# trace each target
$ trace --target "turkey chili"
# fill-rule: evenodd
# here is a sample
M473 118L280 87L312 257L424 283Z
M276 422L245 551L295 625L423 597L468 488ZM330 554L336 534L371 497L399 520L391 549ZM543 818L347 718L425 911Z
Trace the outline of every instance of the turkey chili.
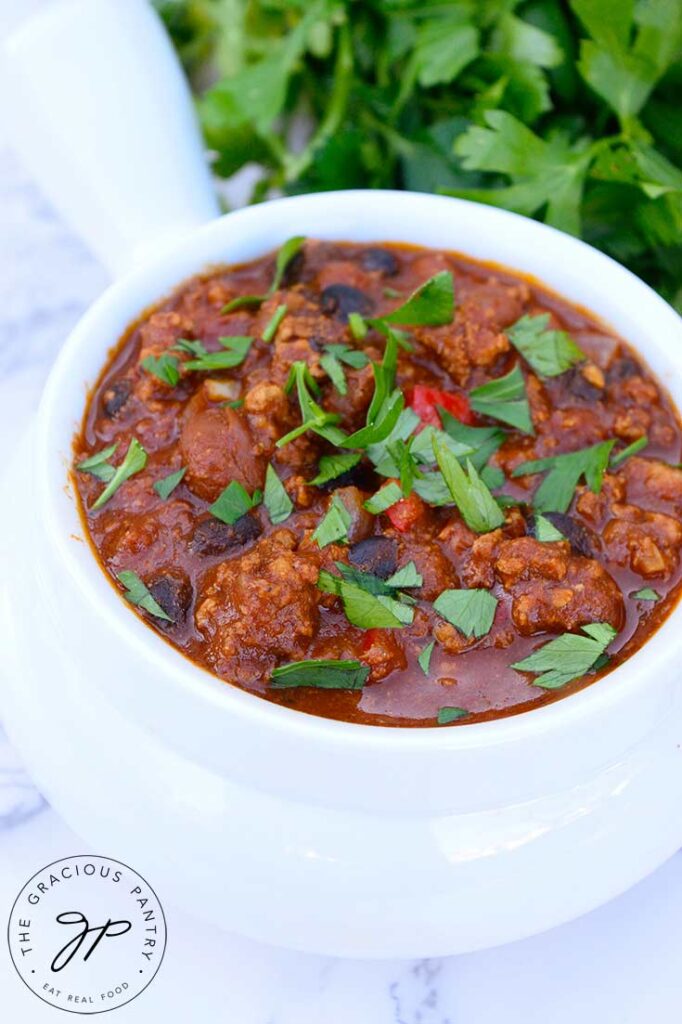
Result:
M193 278L133 325L115 349L91 397L74 453L75 478L89 535L106 572L149 625L194 661L231 683L289 708L352 722L400 726L468 723L534 707L581 688L639 649L674 606L679 593L682 522L681 430L672 402L634 352L593 318L522 277L448 253L403 246L330 243L295 238L262 260Z

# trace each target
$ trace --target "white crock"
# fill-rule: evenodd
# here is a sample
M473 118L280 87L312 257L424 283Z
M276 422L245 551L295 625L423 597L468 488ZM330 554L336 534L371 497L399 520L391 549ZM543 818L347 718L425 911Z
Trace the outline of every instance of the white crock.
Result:
M525 936L573 918L619 893L656 867L682 844L682 611L676 611L640 652L602 681L555 704L503 720L454 728L388 729L321 720L271 704L224 683L187 661L133 615L96 563L84 537L67 474L71 442L86 396L112 345L134 317L179 282L211 264L246 261L274 248L292 234L360 241L397 240L454 249L535 275L564 296L595 311L639 350L676 399L682 404L682 327L676 314L643 283L605 256L569 236L503 211L432 195L362 191L295 197L245 209L197 226L216 212L186 96L152 13L141 0L67 0L16 37L5 66L20 110L30 90L34 117L57 133L54 161L42 170L21 127L17 141L30 165L50 180L50 194L116 271L133 264L84 315L57 358L33 426L2 485L11 510L2 537L2 635L5 664L0 700L3 721L40 788L69 825L100 853L124 860L148 877L162 898L222 926L271 942L323 953L373 957L437 955L472 950ZM55 102L22 73L42 45L46 54L71 34L71 60L80 60L89 31L84 12L97 9L97 28L117 40L118 56L103 73L90 61L91 91L104 93L138 57L140 32L159 59L138 83L141 112L110 101L107 129L111 176L93 183L91 161L64 156L81 136L90 151L105 132L79 113L80 74L59 98L66 126L61 134L54 128ZM150 139L144 128L169 79L184 116ZM167 179L156 181L141 166L170 147L189 150ZM114 195L126 225L99 216ZM126 174L116 162L125 146Z

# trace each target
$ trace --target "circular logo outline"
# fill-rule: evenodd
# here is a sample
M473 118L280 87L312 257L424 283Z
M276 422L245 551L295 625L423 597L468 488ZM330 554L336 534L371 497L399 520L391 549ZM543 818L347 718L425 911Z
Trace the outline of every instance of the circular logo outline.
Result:
M121 860L98 854L77 854L59 858L45 865L32 874L21 888L10 909L6 930L8 950L12 964L19 978L29 991L46 1005L55 1009L84 1016L92 1016L116 1010L131 1003L147 989L158 973L166 952L168 932L166 918L163 906L155 890L140 873ZM81 1010L56 1004L43 997L39 992L32 988L20 969L15 957L12 945L11 927L15 909L21 897L34 879L55 866L74 860L97 860L120 866L141 880L154 897L158 905L163 925L163 942L158 963L153 972L143 986L124 1002L97 1010Z

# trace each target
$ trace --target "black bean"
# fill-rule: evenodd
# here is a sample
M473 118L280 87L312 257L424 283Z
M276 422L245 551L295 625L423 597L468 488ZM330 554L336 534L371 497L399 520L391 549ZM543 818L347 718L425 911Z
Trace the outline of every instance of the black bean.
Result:
M642 370L635 360L628 356L617 359L609 369L607 375L609 383L619 381L631 377L641 375Z
M384 276L393 276L399 271L399 266L398 261L393 253L387 250L380 248L370 248L363 251L361 258L361 264L364 269L371 272L378 271Z
M349 550L349 560L351 564L382 579L388 579L397 569L397 545L394 539L382 536L372 536L353 545Z
M328 492L333 491L339 488L353 485L358 487L363 490L374 491L377 489L378 485L377 477L372 467L363 461L340 475L319 486L321 491Z
M119 378L108 385L102 394L102 405L104 413L107 417L112 418L116 416L126 403L131 394L132 386L131 381L125 378Z
M330 285L321 292L321 304L323 312L345 322L350 313L356 312L364 316L370 315L374 309L374 301L367 294L352 286L340 283Z
M193 595L191 584L186 574L178 570L174 570L157 577L148 584L148 589L154 598L173 622L169 623L162 620L155 620L168 629L173 625L181 625L186 619L192 603Z
M208 518L199 522L190 541L190 549L197 554L207 556L214 556L224 554L234 548L247 543L256 539L262 531L262 527L258 519L250 514L246 514L230 525L214 517Z
M589 402L599 401L602 398L604 393L602 389L589 382L578 368L575 368L564 375L564 380L568 390L575 396Z
M561 512L544 512L544 516L567 539L576 553L588 558L593 558L597 547L596 539L586 527L571 516Z

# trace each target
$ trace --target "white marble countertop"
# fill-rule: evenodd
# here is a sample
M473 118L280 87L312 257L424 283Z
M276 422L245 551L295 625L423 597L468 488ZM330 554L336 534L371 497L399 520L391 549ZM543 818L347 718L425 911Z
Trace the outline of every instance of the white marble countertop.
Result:
M416 962L374 962L342 961L272 949L210 929L167 907L169 936L166 960L153 985L139 999L117 1011L121 1022L238 1021L242 1024L494 1024L575 1024L669 1024L682 1017L682 853L629 893L579 921L515 945L467 956ZM4 458L34 410L43 380L63 338L85 308L106 285L106 274L48 207L9 152L0 147L0 460ZM0 730L0 932L17 892L32 873L58 857L87 852L87 848L40 798ZM0 1019L25 1024L53 1020L56 1012L33 997L13 971L4 941L0 940Z

